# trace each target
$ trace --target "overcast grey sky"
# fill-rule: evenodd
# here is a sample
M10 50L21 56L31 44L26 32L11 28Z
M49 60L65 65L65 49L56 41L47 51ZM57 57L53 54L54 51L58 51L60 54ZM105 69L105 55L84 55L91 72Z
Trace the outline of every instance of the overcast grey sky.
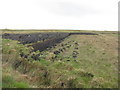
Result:
M2 29L6 28L11 29L69 29L88 30L110 30L115 31L113 30L118 30L118 1L120 0L0 0L0 28Z

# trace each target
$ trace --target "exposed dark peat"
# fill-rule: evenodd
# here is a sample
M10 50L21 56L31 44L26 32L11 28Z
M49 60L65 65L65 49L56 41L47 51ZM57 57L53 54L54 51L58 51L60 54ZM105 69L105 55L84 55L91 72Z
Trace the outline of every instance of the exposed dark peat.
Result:
M26 34L16 34L4 33L2 36L2 38L14 40L16 40L20 41L20 44L33 44L31 45L34 49L34 51L41 50L39 51L43 51L47 49L48 48L50 48L58 43L60 43L62 40L71 35L99 35L95 33L72 33L58 32L50 32L52 33L48 32L50 33L40 33ZM38 42L39 41L41 42Z

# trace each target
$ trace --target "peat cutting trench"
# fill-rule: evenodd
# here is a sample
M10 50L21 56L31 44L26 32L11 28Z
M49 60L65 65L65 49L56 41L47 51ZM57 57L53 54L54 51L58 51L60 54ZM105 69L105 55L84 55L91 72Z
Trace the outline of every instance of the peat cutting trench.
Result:
M46 50L46 49L51 47L58 43L60 43L62 40L71 35L99 35L95 33L72 33L58 32L46 32L48 33L44 32L46 33L38 33L24 34L16 34L4 33L2 36L2 38L14 40L16 40L20 41L20 44L33 44L31 45L34 49L34 51L38 51L36 50L42 51ZM38 42L39 41L41 42Z

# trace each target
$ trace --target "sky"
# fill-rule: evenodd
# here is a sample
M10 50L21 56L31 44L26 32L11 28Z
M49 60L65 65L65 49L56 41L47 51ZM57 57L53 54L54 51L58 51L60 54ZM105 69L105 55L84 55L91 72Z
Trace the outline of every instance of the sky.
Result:
M80 30L89 30L116 31L118 30L118 1L120 0L0 0L0 29L43 29L61 29Z

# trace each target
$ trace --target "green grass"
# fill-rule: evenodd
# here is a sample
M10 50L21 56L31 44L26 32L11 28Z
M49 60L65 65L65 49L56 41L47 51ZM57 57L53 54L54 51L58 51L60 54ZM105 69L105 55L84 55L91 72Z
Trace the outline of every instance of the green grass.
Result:
M29 85L24 82L16 82L12 76L3 76L3 81L2 85L4 85L1 87L6 88L29 88Z

